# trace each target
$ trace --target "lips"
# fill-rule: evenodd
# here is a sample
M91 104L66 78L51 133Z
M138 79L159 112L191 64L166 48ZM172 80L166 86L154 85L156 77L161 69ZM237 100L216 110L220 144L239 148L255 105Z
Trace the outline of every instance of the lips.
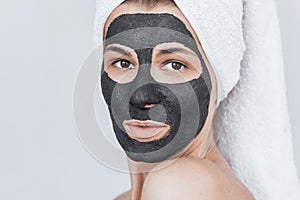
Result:
M130 137L140 141L146 142L161 138L162 137L169 131L170 127L170 126L163 123L150 120L145 121L135 120L126 120L123 122L123 126Z

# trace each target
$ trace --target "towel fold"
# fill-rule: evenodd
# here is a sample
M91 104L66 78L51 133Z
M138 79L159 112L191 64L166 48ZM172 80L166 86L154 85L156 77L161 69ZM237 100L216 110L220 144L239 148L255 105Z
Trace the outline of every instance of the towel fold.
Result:
M244 16L243 25L244 39L246 46L246 50L241 65L241 76L237 84L218 108L215 120L215 132L218 136L218 145L223 154L237 175L248 187L253 193L257 200L280 200L284 199L293 200L299 200L300 196L299 183L293 156L291 129L288 113L282 53L280 34L275 1L271 0L257 1L259 0L244 0Z

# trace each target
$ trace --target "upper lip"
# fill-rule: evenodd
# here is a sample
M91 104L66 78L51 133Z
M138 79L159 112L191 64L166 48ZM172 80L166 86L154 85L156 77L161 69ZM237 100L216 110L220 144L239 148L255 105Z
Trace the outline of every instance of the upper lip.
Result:
M170 126L163 123L150 120L143 121L132 119L134 120L127 120L123 121L123 126L125 129L128 135L133 138L143 142L148 142L163 137L170 128Z
M150 120L143 121L137 120L125 120L124 123L124 125L138 126L145 127L163 127L168 126L164 123L158 122Z

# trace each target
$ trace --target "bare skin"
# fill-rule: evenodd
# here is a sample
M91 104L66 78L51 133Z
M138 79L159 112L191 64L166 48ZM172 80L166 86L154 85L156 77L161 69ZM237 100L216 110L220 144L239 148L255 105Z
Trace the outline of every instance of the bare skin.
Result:
M174 15L183 21L195 39L199 49L205 61L212 79L212 90L208 118L200 134L181 152L172 159L160 163L152 164L132 161L128 157L128 162L130 171L131 185L131 189L123 194L115 198L115 200L177 200L181 199L196 200L196 199L203 200L253 200L254 197L244 184L238 179L216 145L213 136L212 122L215 109L216 95L216 81L215 76L202 48L199 40L193 29L181 11L173 4L158 4L151 8L138 5L134 3L125 3L116 8L109 17L104 28L104 33L106 33L109 24L117 17L122 14L143 13L169 13ZM207 143L208 147L205 156L200 155ZM208 138L203 136L208 134Z

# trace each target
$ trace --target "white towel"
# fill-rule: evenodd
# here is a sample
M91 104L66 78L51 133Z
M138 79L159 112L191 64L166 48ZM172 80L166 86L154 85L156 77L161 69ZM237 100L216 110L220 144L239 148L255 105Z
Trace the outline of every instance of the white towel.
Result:
M221 151L239 178L251 191L257 200L300 200L300 189L293 157L291 132L287 107L280 34L275 4L274 0L175 0L175 2L185 15L192 25L198 36L209 61L217 75L218 89L218 106L214 122L215 138ZM95 35L96 45L101 45L104 23L108 16L123 0L116 0L109 1L102 0L97 0L95 27Z

